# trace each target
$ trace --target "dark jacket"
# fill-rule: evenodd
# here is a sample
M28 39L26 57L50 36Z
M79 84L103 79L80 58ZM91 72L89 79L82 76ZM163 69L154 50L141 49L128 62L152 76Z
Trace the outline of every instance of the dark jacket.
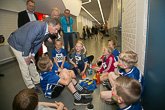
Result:
M19 12L18 15L18 28L22 26L28 22L30 22L30 20L26 10ZM38 18L36 14L34 13L36 20L38 20Z

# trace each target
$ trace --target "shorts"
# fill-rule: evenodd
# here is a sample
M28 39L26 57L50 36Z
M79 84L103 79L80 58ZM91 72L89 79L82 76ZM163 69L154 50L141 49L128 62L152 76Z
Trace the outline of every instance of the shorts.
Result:
M58 86L60 85L56 86L58 85L53 85L51 89L52 89L52 93L51 98L55 98L59 96L65 87L66 86L61 85L63 86Z

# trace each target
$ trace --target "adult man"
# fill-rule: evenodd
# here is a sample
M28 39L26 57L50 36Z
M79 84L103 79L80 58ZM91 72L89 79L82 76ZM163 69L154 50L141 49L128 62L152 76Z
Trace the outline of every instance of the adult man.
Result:
M8 42L11 48L14 53L19 64L20 69L22 74L22 76L27 87L27 88L31 88L35 90L38 93L42 92L36 87L34 86L40 83L40 79L39 74L36 69L34 62L35 62L34 57L37 52L41 46L43 42L47 37L49 33L51 34L55 34L60 28L61 24L59 20L60 19L53 18L51 18L46 21L34 21L30 22L19 28L11 34L8 40Z
M49 37L45 40L45 44L47 48L48 52L48 54L49 58L53 61L52 55L52 51L54 48L54 46L55 40L60 38L60 36L58 33L53 35L49 34ZM47 21L47 19L52 18L58 18L59 19L60 10L57 8L53 8L51 11L51 16L44 19L46 20L43 21Z
M34 13L35 5L35 1L33 0L27 0L26 5L27 9L18 13L18 28L19 28L25 24L31 21L35 21L39 19L38 18L36 14ZM36 64L37 64L39 57L38 51L35 56Z
M27 10L22 11L18 13L18 28L22 26L28 22L38 20L38 17L37 16L34 12L35 6L35 2L32 0L27 0L26 7L27 5Z
M64 46L67 53L68 53L68 41L69 43L70 47L70 51L73 47L73 38L72 34L73 32L72 28L73 20L70 16L70 10L68 9L67 8L64 12L64 17L61 18L62 28L63 32Z

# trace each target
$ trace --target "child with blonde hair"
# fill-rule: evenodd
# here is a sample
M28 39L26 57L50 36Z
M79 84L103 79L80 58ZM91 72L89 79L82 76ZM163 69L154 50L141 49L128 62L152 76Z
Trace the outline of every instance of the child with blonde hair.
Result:
M71 69L76 73L74 74L79 74L80 76L84 75L87 67L87 64L88 60L85 54L84 55L83 47L83 43L81 42L77 42L75 48L70 54L69 63L70 61Z
M107 46L107 47L104 48L103 55L101 58L102 60L102 66L100 67L95 67L94 70L97 71L98 71L103 74L101 75L100 80L100 81L104 81L108 79L108 76L109 72L113 72L115 68L113 64L114 64L115 60L114 62L114 56L112 55L113 51L113 49L112 48Z
M141 94L142 90L142 86L141 85L138 81L133 78L125 76L121 76L117 78L114 83L114 87L112 89L112 97L114 101L118 103L120 110L143 110L143 108L140 104L139 101Z
M62 69L67 68L65 69L70 69L70 65L66 62L65 61L66 57L66 53L65 49L62 48L62 44L61 40L56 40L55 43L55 47L52 51L52 56L54 60L54 68L55 72L57 72L61 70Z
M127 51L120 53L119 57L119 61L114 63L114 65L116 68L114 72L110 72L110 74L108 74L108 76L111 86L114 87L114 83L116 79L117 78L121 76L125 76L133 78L140 82L142 86L142 92L141 96L143 95L144 85L144 78L138 69L135 65L137 63L138 59L138 57L136 53L132 51ZM109 92L111 91L102 91L101 94L105 94L100 97L103 98L105 100L112 100L111 97L112 97L110 93Z
M108 47L111 47L113 49L113 53L112 53L114 57L116 63L118 61L118 57L120 53L116 48L117 44L116 41L112 40L108 40ZM98 59L97 57L97 64L99 67L102 63L102 60L100 56Z

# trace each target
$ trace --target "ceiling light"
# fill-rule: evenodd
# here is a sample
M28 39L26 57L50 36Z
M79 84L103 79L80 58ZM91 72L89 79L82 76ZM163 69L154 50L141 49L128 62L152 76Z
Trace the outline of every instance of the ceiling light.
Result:
M100 24L88 11L82 6L81 6L83 10L87 12L96 22Z
M102 10L100 2L100 0L96 0L98 1L98 4L100 9L101 15L104 23L105 25L105 22Z
M87 2L82 3L82 5L86 4L91 2L91 0L90 0Z

